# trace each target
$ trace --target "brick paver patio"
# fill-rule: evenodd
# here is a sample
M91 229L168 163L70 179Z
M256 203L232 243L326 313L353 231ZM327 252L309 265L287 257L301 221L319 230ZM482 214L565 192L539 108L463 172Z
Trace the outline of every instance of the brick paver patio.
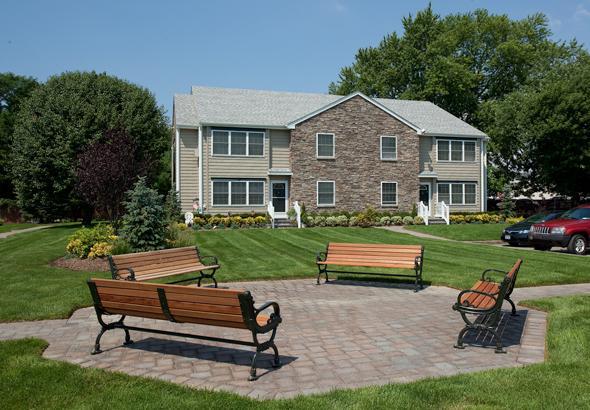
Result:
M69 320L59 320L0 324L0 339L13 339L31 336L41 337L50 343L43 357L75 363L85 367L94 367L165 380L190 386L226 390L256 398L279 398L345 388L407 381L501 367L519 366L544 360L546 324L545 313L520 307L518 317L505 316L502 325L507 354L495 354L489 339L482 340L481 336L471 337L471 342L478 345L459 350L452 347L463 324L458 314L450 309L458 293L455 289L431 286L416 294L410 288L363 282L339 281L316 286L313 279L226 284L226 286L251 290L258 304L271 299L279 302L284 320L279 328L277 343L284 366L275 370L270 367L270 355L263 356L259 363L260 380L253 382L246 381L252 353L250 348L145 333L131 332L135 344L123 347L123 331L108 331L101 342L105 353L95 356L89 355L99 328L92 308L79 309ZM148 327L153 326L217 336L250 338L249 331L172 323L127 317L127 323ZM515 299L590 292L590 284L538 288L519 288L514 291Z

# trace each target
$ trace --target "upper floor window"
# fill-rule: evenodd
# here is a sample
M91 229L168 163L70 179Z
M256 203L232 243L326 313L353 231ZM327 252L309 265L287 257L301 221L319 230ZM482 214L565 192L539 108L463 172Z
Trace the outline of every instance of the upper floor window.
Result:
M455 205L476 205L476 183L438 183L438 201L443 202L443 200L446 204Z
M437 139L437 161L464 162L473 162L476 158L476 142L472 140L453 140Z
M397 160L397 137L393 136L381 136L381 150L380 148L381 156L381 160Z
M397 182L381 182L381 206L393 206L397 205Z
M334 134L328 133L317 133L316 136L316 154L317 158L335 158L335 138Z
M335 181L317 181L317 206L335 206Z
M254 131L238 131L212 130L212 155L217 156L264 156L264 132Z

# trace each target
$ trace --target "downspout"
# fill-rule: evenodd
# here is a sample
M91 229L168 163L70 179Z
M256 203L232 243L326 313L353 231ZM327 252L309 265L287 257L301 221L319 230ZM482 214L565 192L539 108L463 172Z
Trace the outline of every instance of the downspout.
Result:
M482 212L487 211L488 207L488 185L487 164L488 158L485 138L481 139L480 147L481 155L480 153L481 169L480 196L481 200L480 207Z
M198 142L199 156L198 154L199 160L199 186L198 191L199 205L201 209L205 208L203 200L203 145L203 141L202 126L199 126L198 131Z
M179 194L180 192L180 138L179 129L175 127L175 150L176 150L175 154L176 158L175 162L176 168L175 166L176 190Z

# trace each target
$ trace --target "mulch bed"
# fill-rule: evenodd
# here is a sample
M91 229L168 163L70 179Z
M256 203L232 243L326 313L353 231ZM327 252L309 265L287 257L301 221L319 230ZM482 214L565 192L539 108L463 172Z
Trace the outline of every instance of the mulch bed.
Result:
M51 262L51 266L73 270L78 271L109 271L109 267L107 259L87 259L69 258L63 257Z

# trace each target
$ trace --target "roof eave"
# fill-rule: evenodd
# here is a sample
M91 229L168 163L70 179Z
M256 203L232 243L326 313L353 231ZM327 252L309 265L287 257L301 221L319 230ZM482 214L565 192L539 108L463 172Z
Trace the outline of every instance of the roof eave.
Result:
M287 124L286 127L290 129L294 129L296 125L332 108L357 96L361 97L378 108L385 112L419 133L425 132L424 130L409 121L373 99L365 95L361 92L355 92L336 100L304 116L294 120Z

